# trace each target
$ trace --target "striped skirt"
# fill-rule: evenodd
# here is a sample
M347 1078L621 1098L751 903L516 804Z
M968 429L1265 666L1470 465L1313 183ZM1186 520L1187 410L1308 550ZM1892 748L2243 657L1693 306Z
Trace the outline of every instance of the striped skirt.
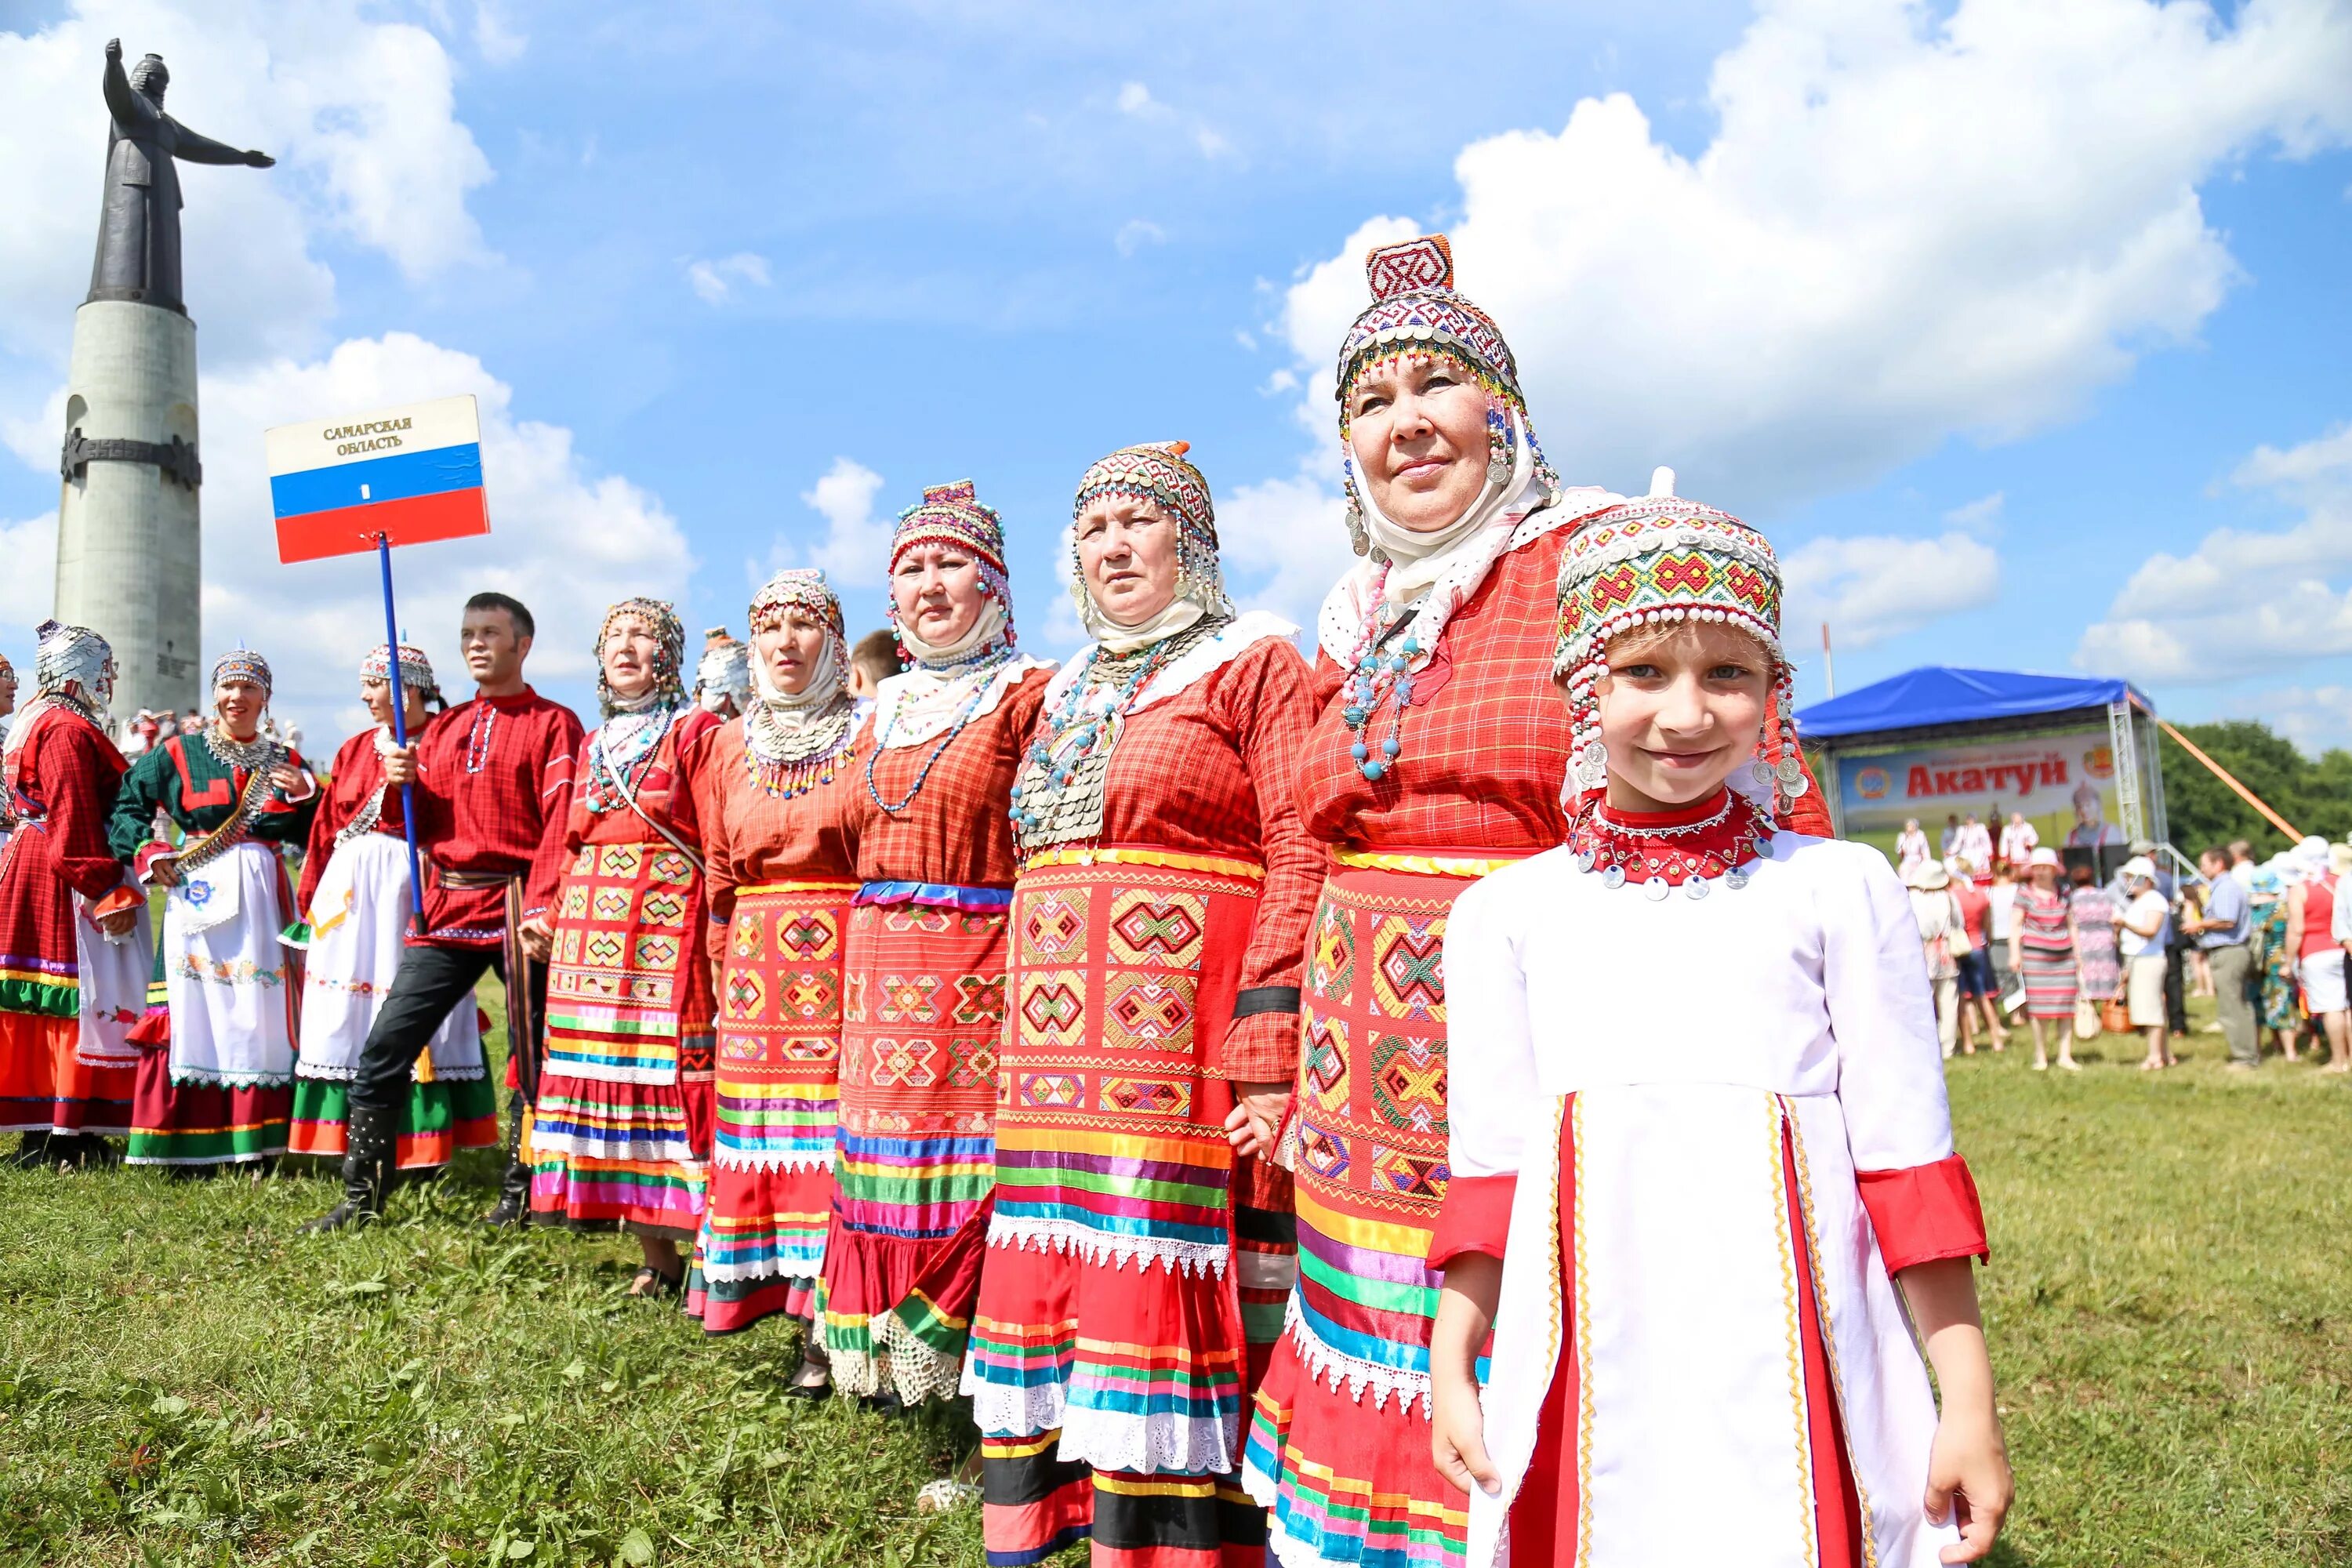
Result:
M2031 1018L2071 1019L2074 1014L2078 985L2075 956L2072 947L2052 949L2021 945L2021 970L2025 990L2026 1012Z

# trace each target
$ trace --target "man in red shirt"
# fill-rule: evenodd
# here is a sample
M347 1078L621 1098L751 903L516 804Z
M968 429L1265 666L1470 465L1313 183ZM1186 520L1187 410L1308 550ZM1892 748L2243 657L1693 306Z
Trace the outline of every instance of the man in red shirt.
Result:
M528 608L506 595L484 592L467 601L460 634L465 662L478 685L476 697L435 717L407 747L386 753L387 787L413 784L418 843L425 859L422 931L412 929L400 967L364 1045L351 1088L344 1202L309 1226L324 1231L379 1217L394 1153L397 1108L408 1092L414 1062L451 1009L468 995L485 971L495 969L508 985L509 1047L520 1087L509 1110L508 1166L489 1224L519 1224L527 1213L529 1170L520 1160L520 1130L535 1086L551 928L548 913L558 886L574 764L583 739L583 727L571 710L538 696L522 676L536 628Z

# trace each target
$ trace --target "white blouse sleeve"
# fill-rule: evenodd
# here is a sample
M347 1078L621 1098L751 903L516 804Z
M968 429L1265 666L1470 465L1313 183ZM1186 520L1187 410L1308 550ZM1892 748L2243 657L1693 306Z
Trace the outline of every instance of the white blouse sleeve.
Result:
M1455 1178L1516 1174L1522 1169L1528 1105L1540 1095L1519 943L1526 933L1510 894L1513 879L1505 872L1503 881L1486 880L1465 890L1451 908L1444 947L1448 1043L1447 1077L1450 1169Z
M1911 899L1876 851L1849 847L1843 855L1852 868L1836 877L1816 898L1822 926L1823 986L1840 1069L1839 1091L1855 1168L1860 1172L1924 1165L1951 1155L1953 1142L1936 1016Z

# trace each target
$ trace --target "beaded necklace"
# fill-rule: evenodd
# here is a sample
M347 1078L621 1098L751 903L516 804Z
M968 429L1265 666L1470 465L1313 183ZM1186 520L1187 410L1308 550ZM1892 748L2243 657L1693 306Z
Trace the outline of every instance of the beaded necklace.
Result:
M935 744L903 798L894 805L884 800L876 783L875 768L880 755L887 747L888 732L898 716L896 709L877 733L873 752L869 755L863 778L873 803L886 814L895 816L908 808L922 789L932 768L973 718L980 704L992 686L997 669L1013 656L1009 642L999 646L1000 657L968 677L972 681L971 691L961 703L951 725Z
M641 713L617 715L605 721L588 748L588 786L585 802L591 812L601 814L631 802L636 791L627 781L649 763L667 733L687 710L669 705Z
M1377 782L1393 766L1400 753L1402 714L1412 700L1413 681L1407 668L1422 650L1417 639L1408 635L1394 653L1382 654L1380 644L1408 613L1408 607L1388 604L1384 593L1390 566L1383 562L1368 591L1377 608L1367 619L1361 637L1345 661L1349 672L1342 687L1342 721L1353 737L1349 753L1365 780ZM1379 743L1379 755L1374 756L1370 725L1387 694L1393 690L1397 701L1388 736Z
M225 767L257 772L265 771L280 760L282 749L278 742L258 732L250 740L239 742L227 735L225 724L215 722L205 726L199 736L200 742L215 761Z
M774 733L777 721L757 697L745 720L745 767L751 783L772 798L787 801L833 782L841 759L851 752L851 718L855 706L845 693L836 703L836 710L814 721L789 743Z
M1591 791L1580 803L1567 839L1580 870L1598 873L1606 888L1613 890L1633 882L1652 900L1663 900L1677 886L1693 900L1705 898L1717 880L1733 892L1744 888L1753 874L1755 860L1771 858L1773 825L1767 809L1745 795L1726 788L1715 800L1669 813L1612 813L1603 803L1604 790Z
M1087 651L1087 661L1046 718L1042 735L1031 745L1011 793L1011 816L1018 846L1025 852L1052 844L1100 837L1108 763L1132 709L1154 679L1175 659L1228 625L1228 617L1211 617L1142 648L1107 657L1099 644Z

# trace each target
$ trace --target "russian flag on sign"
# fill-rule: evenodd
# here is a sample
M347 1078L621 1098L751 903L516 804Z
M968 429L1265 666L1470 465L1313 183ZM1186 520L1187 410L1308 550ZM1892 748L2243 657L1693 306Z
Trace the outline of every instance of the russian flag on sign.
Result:
M399 545L488 533L476 399L469 395L269 428L265 437L280 560L286 563L373 550L380 535Z

